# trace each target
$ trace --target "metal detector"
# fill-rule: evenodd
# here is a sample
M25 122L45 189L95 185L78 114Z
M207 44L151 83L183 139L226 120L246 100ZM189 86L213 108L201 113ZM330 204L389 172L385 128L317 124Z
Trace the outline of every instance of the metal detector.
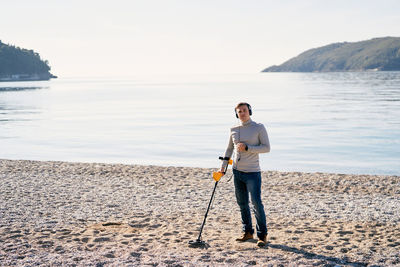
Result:
M232 165L232 160L228 157L219 157L220 160L225 160L229 161L225 168L224 172L213 172L212 176L215 181L214 189L213 189L211 197L205 214L203 222L201 226L199 234L197 239L189 241L189 247L198 247L198 248L207 246L206 245L206 241L201 240L201 236L204 225L205 225L207 216L210 209L213 198L219 181L226 172L228 168L229 165Z

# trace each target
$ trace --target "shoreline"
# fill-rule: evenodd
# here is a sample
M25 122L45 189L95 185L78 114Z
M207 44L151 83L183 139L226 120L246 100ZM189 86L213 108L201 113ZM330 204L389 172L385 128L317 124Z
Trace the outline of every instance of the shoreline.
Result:
M217 167L198 166L194 166L189 164L177 165L171 165L167 163L152 164L142 163L130 163L126 161L112 161L108 162L104 161L74 161L64 160L32 159L22 159L4 158L0 158L0 162L3 161L15 161L38 162L50 163L52 162L56 163L79 164L87 164L91 165L95 164L102 165L116 165L133 166L137 166L150 167L148 166L166 168L170 167L177 168L191 168L206 169L211 171L215 171L219 170L218 164ZM319 170L315 171L295 170L283 170L273 169L263 170L262 168L261 173L265 172L286 173L299 173L307 175L317 174L326 175L335 175L358 176L368 176L391 177L400 177L400 174L386 173L369 173L347 172L323 171ZM230 165L229 169L233 168Z
M205 249L188 248L188 240L196 239L214 183L210 175L214 168L168 167L118 164L17 160L0 160L0 265L28 265L41 264L123 266L211 266L292 265L345 265L364 266L373 264L387 266L400 264L400 177L385 175L352 175L344 174L262 171L262 195L269 229L268 246L261 249L256 247L255 240L243 243L233 241L241 231L240 216L234 195L233 181L228 182L231 171L220 182L202 236L209 246Z

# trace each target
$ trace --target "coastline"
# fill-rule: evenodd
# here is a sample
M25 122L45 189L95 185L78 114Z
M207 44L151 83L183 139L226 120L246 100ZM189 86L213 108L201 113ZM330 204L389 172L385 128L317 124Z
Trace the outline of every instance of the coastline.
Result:
M141 266L233 266L302 265L381 265L385 266L400 265L400 177L383 175L348 175L342 174L263 171L262 197L266 212L269 231L268 246L260 249L255 246L256 240L239 244L233 240L240 232L240 214L235 200L233 181L228 181L231 171L220 182L202 236L209 246L205 249L188 248L188 240L196 239L214 183L210 174L216 169L181 167L170 167L93 163L75 163L0 159L0 265L13 265L22 266L40 264L56 265Z
M0 82L9 82L28 81L45 81L58 78L58 76L56 76L50 73L43 73L39 74L18 74L6 75L0 76Z

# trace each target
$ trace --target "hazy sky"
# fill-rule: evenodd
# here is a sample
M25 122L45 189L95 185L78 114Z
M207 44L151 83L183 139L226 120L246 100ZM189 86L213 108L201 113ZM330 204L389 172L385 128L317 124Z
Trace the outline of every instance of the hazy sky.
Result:
M254 0L196 0L112 0L107 1L97 0L2 0L0 12L0 41L35 50L45 59L49 61L54 74L64 77L89 76L133 76L137 74L212 73L256 73L268 66L281 63L305 50L335 42L367 40L375 37L400 36L400 0L337 0L333 1L313 0L292 1L284 0L258 1Z

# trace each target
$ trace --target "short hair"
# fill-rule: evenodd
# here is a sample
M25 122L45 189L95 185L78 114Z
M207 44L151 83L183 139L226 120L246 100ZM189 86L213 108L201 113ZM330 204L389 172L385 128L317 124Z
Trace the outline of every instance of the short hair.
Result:
M248 103L244 102L241 102L237 104L235 108L235 110L239 108L241 106L247 106L249 110L250 108L249 109L250 105Z

